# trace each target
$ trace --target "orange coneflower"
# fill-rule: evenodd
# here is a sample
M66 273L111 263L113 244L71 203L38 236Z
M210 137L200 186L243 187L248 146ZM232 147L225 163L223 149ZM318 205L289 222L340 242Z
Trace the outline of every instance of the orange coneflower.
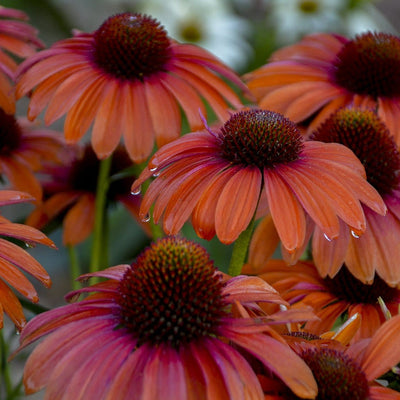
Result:
M357 313L361 315L361 326L354 338L354 342L361 338L371 337L374 333L385 320L385 316L378 301L380 297L392 315L397 315L399 311L400 299L400 290L389 285L377 275L371 284L366 284L354 277L344 265L333 278L321 276L313 263L309 262L299 262L292 266L287 266L283 260L270 260L261 268L253 269L250 262L244 268L243 273L255 273L271 285L280 293L282 297L292 305L305 305L313 307L315 313L321 320L305 322L305 330L318 335L332 328L336 320L345 314L350 318Z
M261 193L265 195L273 221L283 244L289 252L294 252L304 244L307 228L306 220L314 221L328 237L333 238L339 234L339 218L357 232L365 231L365 221L360 201L380 214L385 213L385 207L379 195L364 179L365 172L360 162L349 149L337 143L304 142L297 126L279 113L257 109L236 112L222 127L215 129L207 128L201 131L188 134L165 146L152 157L148 165L131 189L137 191L141 183L155 174L156 178L150 185L145 194L141 206L141 213L144 218L154 202L153 218L156 223L163 217L163 228L167 234L176 234L191 215L194 228L200 237L210 240L215 234L224 243L232 243L247 228L255 213Z
M367 228L365 234L359 237L350 234L349 230L343 225L338 240L328 241L324 238L319 229L314 230L313 243L313 259L322 276L334 277L344 261L352 274L365 283L372 282L376 273L389 284L393 286L400 283L400 269L398 265L400 254L399 238L400 234L400 154L393 138L385 125L373 111L349 108L339 110L333 114L311 134L311 139L324 142L334 142L343 144L352 150L365 167L367 180L378 192L382 197L387 207L388 211L385 216L378 215L373 211L364 206Z
M5 239L10 238L33 245L38 243L53 247L55 247L52 241L46 237L43 233L31 227L24 225L11 222L0 215L0 323L0 330L3 326L3 311L9 316L16 326L18 330L22 329L26 322L22 307L17 297L11 289L12 286L21 294L33 302L39 301L35 288L20 270L21 269L34 277L47 287L49 287L51 283L50 277L41 265L21 247L14 243ZM0 206L19 203L34 200L31 196L23 192L0 190Z
M383 324L371 338L346 346L339 341L323 339L311 336L301 335L290 340L291 347L305 362L312 371L318 385L318 400L346 399L359 400L388 400L400 400L400 393L382 385L377 379L387 372L400 361L400 339L398 332L400 325L400 316L396 316ZM298 396L294 394L276 379L274 388L271 384L268 375L260 375L260 381L265 383L263 387L266 393L265 400L300 400Z
M238 310L257 307L258 302L283 303L276 291L259 278L240 276L229 278L218 272L204 249L189 240L170 237L161 239L143 251L132 265L121 265L81 277L104 277L106 281L72 292L69 297L73 298L82 293L93 292L84 300L40 314L29 322L21 334L21 349L39 339L43 339L28 359L24 372L24 382L27 394L46 388L45 398L117 400L144 398L151 400L165 399L241 400L248 399L263 400L263 395L260 384L242 352L253 355L270 371L277 375L297 395L303 398L314 398L316 394L315 382L309 369L280 336L272 332L267 320L260 316L255 318L236 315Z
M398 144L400 140L400 130L397 122L400 114L400 80L398 72L400 68L400 39L392 34L367 32L357 36L351 40L337 34L313 34L305 37L298 43L279 50L273 54L269 63L247 75L246 80L250 89L256 97L260 107L277 111L298 123L312 117L311 129L315 128L335 110L349 104L365 108L377 109L378 113L395 137Z
M34 119L48 105L44 119L48 125L66 113L65 136L68 142L76 142L83 136L93 122L92 144L98 158L105 158L111 154L123 135L127 152L136 163L145 160L153 150L154 138L159 147L179 136L181 129L181 107L193 131L201 127L200 110L204 113L203 97L221 120L227 117L228 102L235 108L241 106L241 102L234 92L216 73L238 85L241 89L246 90L245 86L234 72L208 52L194 45L178 43L170 38L159 22L146 15L124 13L110 17L93 33L76 33L74 37L56 43L52 47L33 56L20 65L16 90L18 99L36 87L31 98L28 113L29 119Z
M42 196L42 188L34 173L39 171L43 166L44 162L52 162L56 163L61 162L62 158L64 142L59 133L38 127L21 118L17 119L0 108L0 172L9 182L12 188L18 190L26 192L30 194L40 201Z
M55 165L44 168L42 182L44 193L44 199L29 216L26 223L40 229L61 215L63 219L63 245L76 245L82 242L92 233L95 222L95 207L97 183L100 166L100 161L89 144L83 147L74 147L70 149L70 156L63 165ZM143 223L139 217L140 197L132 196L130 192L132 177L126 177L110 182L107 194L107 205L120 201L131 214L141 225L149 234L148 224ZM132 161L122 146L118 146L115 151L115 155L112 160L110 175L114 176L132 166Z
M43 43L37 39L37 30L29 25L25 22L28 18L24 12L14 9L0 6L0 106L6 113L13 114L15 111L15 102L12 83L17 66L16 60L13 56L24 58L33 55L37 49L43 47Z

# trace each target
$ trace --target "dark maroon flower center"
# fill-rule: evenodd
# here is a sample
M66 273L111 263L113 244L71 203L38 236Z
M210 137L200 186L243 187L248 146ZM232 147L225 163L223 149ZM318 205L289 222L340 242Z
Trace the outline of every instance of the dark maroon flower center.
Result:
M358 36L345 44L337 56L332 73L333 81L351 92L362 95L368 95L374 97L392 97L400 95L400 76L398 72L400 69L400 38L390 34L369 32Z
M313 373L318 386L318 393L316 400L350 399L355 400L365 400L369 398L369 386L365 375L358 364L351 358L341 351L329 348L315 348L304 350L301 356Z
M133 80L137 79L141 80L157 72L166 70L165 66L171 56L170 43L167 33L158 21L145 15L128 13L124 13L113 16L106 20L94 34L95 42L95 47L93 55L93 59L96 65L114 77L126 80Z
M78 156L71 164L69 168L66 172L66 184L69 189L91 192L95 194L97 190L97 183L100 167L100 161L97 157L91 146L87 145L84 149L81 156ZM110 172L110 176L115 176L133 166L132 162L125 150L121 147L117 147L113 154ZM108 200L114 200L120 195L129 195L130 191L132 176L128 176L117 179L111 181L108 189L107 196Z
M22 134L22 131L15 117L12 115L5 113L3 109L0 108L0 156L8 156L12 154L14 150L20 146Z
M341 109L333 114L311 135L310 139L325 142L336 142L344 145L352 150L362 163L365 168L368 182L382 195L390 194L392 190L397 188L399 183L400 161L400 154L393 138L385 125L374 112L368 110L352 109Z
M142 252L126 273L120 284L118 302L120 309L119 319L122 326L129 330L138 341L138 346L144 343L158 344L167 343L175 348L204 336L215 335L221 318L226 315L226 306L222 292L223 286L221 279L207 253L201 246L187 240L169 237L161 239Z
M379 297L381 297L386 304L399 299L399 290L386 284L387 283L376 274L373 283L369 285L363 283L351 274L345 265L344 265L336 275L334 278L325 278L324 281L325 285L329 291L331 293L340 300L343 300L353 304L359 303L376 305Z
M229 120L225 123L221 129L222 149L222 154L225 159L234 164L238 164L246 166L256 166L261 169L266 168L271 168L278 164L288 163L297 159L303 147L302 137L298 128L293 122L278 113L265 110L257 109L253 110L243 111L233 114Z

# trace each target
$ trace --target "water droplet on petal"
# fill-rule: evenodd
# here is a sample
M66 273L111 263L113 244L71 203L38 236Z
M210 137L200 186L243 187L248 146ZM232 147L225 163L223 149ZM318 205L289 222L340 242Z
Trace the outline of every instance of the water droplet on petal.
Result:
M327 241L331 242L332 240L328 235L324 233L324 237Z
M138 187L131 191L131 194L134 195L139 195L141 192L141 186L139 185Z
M151 215L147 214L143 216L141 220L143 222L149 222L150 220L150 216Z
M153 177L158 177L160 175L161 171L157 171L153 173Z
M360 234L359 236L355 231L351 230L351 233L353 237L357 239L360 238Z
M152 167L154 168L149 168L149 171L152 172L156 171L157 169L157 167Z

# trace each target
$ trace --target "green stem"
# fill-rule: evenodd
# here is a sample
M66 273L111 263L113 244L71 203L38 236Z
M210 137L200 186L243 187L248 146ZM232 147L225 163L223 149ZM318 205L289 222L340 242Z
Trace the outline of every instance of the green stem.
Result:
M152 237L152 240L155 241L165 236L165 234L160 224L155 224L153 220L151 219L149 220Z
M80 288L80 284L75 280L81 275L81 271L78 258L78 257L75 246L69 245L67 247L69 256L70 266L71 285L73 290L76 290Z
M252 235L254 227L255 219L254 221L254 217L246 229L246 230L241 233L237 239L234 244L230 262L228 270L228 274L232 276L236 276L240 274L247 255L249 245Z
M104 254L104 248L103 250L104 243L103 238L106 237L104 230L105 227L104 220L106 216L106 205L107 193L109 185L109 175L111 166L112 156L100 161L100 167L97 184L95 211L95 223L93 235L93 240L90 265L90 272L95 272L107 266L107 261L102 258Z

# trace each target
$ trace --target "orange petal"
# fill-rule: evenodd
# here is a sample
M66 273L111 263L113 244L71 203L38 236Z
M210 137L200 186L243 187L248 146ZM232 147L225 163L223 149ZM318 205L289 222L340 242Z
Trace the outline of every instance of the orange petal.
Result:
M278 246L280 240L271 216L270 214L263 218L254 231L249 248L248 262L252 267L252 273L257 274L258 272L273 254Z
M70 109L82 95L92 83L94 79L92 68L83 66L82 69L77 71L66 79L64 78L55 91L50 100L45 114L45 122L48 126L58 119L70 110Z
M154 144L154 129L152 123L151 115L148 110L149 106L146 101L146 95L145 88L140 82L136 82L133 84L124 86L124 92L121 96L125 106L123 115L124 119L123 128L124 132L123 135L126 149L132 159L137 163L145 161L153 150Z
M227 183L237 172L240 167L235 167L233 166L224 170L215 176L213 180L203 192L198 202L193 211L192 218L192 224L198 236L207 240L211 240L215 234L215 220L217 203L220 196Z
M68 112L65 120L64 129L65 138L68 143L76 143L86 133L93 121L98 111L103 95L104 89L108 82L107 77L100 75L93 77L94 81L87 89Z
M376 332L364 353L361 362L361 366L369 382L376 379L400 362L400 337L399 333L400 325L400 315L398 315L385 322Z
M1 279L5 280L8 284L30 300L36 303L39 299L37 293L34 287L21 271L17 268L11 263L5 260L0 258L0 275Z
M165 89L160 82L154 79L155 80L145 81L145 87L146 99L148 106L148 110L151 116L152 124L154 129L157 145L159 148L175 139L179 137L181 130L181 114L179 108L175 99L168 90Z
M30 169L25 165L21 163L17 162L13 159L9 157L2 157L1 164L2 172L6 175L10 182L13 188L26 192L30 194L37 200L41 200L42 196L42 188L40 184Z
M90 194L87 194L82 196L72 208L68 212L64 219L63 226L64 230L63 235L63 243L66 245L71 245L73 246L84 241L92 231L94 226L95 202L94 196Z
M177 234L189 217L202 194L210 184L214 176L219 172L220 166L211 163L192 168L189 174L184 180L176 189L175 193L171 197L165 210L163 223L164 231L168 234Z
M246 229L254 216L261 190L262 180L262 176L260 170L255 167L247 167L238 170L236 174L227 182L219 197L215 212L215 227L217 236L222 243L227 244L231 243L236 240L240 233Z
M9 287L0 279L0 330L3 326L3 311L7 314L16 326L18 330L22 330L26 322L22 307L18 299Z
M121 89L117 81L111 80L105 85L101 101L94 120L94 124L92 130L92 136L91 141L93 149L99 159L106 159L114 150L120 141L122 133L122 125L121 110L123 106L123 98L121 94Z
M306 227L306 222L304 212L300 204L289 187L284 180L272 170L264 170L264 180L265 190L272 218L274 222L276 229L284 247L290 252L292 252L303 245L305 239Z
M162 82L162 83L173 95L177 99L183 110L187 118L191 130L194 131L203 128L203 123L199 114L206 116L206 110L204 105L200 98L194 89L183 80L173 75L166 75Z

